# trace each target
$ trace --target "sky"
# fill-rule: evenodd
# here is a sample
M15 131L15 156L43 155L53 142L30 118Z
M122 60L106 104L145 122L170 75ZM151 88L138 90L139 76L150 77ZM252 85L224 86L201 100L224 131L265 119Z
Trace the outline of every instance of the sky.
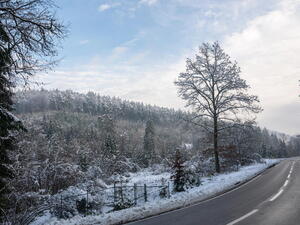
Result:
M64 21L69 27L69 35L62 43L62 48L59 52L60 63L54 70L44 74L39 74L35 77L36 81L43 82L46 89L70 89L80 92L94 91L100 94L115 96L125 99L178 109L184 107L184 103L178 96L174 82L180 72L184 72L186 58L193 58L202 43L218 41L232 59L237 61L242 71L241 77L251 86L251 93L259 96L264 111L256 117L259 125L275 131L284 132L292 135L300 133L300 88L298 80L300 79L300 24L300 0L142 0L56 0L57 8L57 17Z

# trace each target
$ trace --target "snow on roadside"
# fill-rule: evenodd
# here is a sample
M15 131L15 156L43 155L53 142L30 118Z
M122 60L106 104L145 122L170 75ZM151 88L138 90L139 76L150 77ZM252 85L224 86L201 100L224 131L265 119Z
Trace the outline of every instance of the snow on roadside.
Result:
M266 159L265 163L257 164L241 167L239 171L222 174L210 177L204 177L201 179L202 185L198 187L195 187L184 192L174 194L168 199L161 199L157 201L151 201L141 206L138 206L122 210L95 216L91 216L83 217L78 215L68 220L62 220L52 217L48 217L48 221L43 220L43 224L56 225L86 225L99 224L104 225L117 224L140 219L153 215L190 205L233 187L236 183L246 181L271 165L280 161L277 159ZM170 175L166 173L155 175L146 172L142 172L141 174L132 175L128 178L130 183L142 183L146 181L155 182L159 182L162 178L166 178ZM39 225L36 221L30 225Z

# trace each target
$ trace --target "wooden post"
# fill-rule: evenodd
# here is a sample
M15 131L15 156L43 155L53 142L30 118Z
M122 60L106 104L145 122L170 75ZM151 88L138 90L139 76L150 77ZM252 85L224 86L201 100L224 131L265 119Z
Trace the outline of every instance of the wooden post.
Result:
M146 203L147 201L147 187L145 183L144 185L144 197Z
M116 204L116 182L114 182L114 208Z
M61 200L60 202L61 204L60 211L60 215L62 219L63 215L63 201L62 194L60 197L61 197L60 201Z
M133 188L134 192L134 204L137 205L137 184L135 183Z
M121 180L121 188L120 192L121 196L121 202L124 203L123 190L123 185Z
M168 181L167 189L168 188L167 192L169 193L167 194L169 199L170 197L170 185Z
M85 214L87 217L88 211L88 196L89 192L87 189L86 202L86 209Z

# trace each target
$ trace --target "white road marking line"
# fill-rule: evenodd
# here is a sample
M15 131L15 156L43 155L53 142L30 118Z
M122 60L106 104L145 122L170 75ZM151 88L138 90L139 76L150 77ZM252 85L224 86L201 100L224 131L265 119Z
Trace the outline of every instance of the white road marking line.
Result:
M286 180L284 184L277 194L276 194L268 201L273 201L281 195L284 190L284 187L286 187L289 181L289 179L293 170L293 168L294 162L291 167L288 175Z
M232 225L237 223L252 215L258 211L258 209L256 209L252 210L252 211L237 219L227 224L228 225Z
M269 201L273 201L281 195L283 191L283 189L280 189L280 191L272 197Z

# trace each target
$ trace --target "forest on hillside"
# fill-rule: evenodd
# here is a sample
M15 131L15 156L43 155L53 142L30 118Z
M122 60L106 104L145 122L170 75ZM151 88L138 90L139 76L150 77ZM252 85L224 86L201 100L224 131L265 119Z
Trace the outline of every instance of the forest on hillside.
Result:
M17 174L14 186L18 196L28 192L37 192L41 190L45 193L55 194L61 190L88 181L100 179L107 183L111 183L118 176L123 176L130 172L135 172L147 167L152 167L158 164L162 165L166 170L170 169L177 149L181 151L185 162L192 164L203 174L214 174L213 159L211 151L212 141L209 133L197 126L186 122L190 114L186 112L122 100L118 98L103 96L94 93L82 94L70 91L46 90L31 90L17 93L15 107L16 113L24 122L28 132L22 132L18 138L18 149L13 153L13 158L16 162L13 166ZM277 133L251 125L243 125L226 130L221 136L222 149L221 156L222 171L235 170L236 166L252 163L259 158L278 158L299 155L300 139Z

